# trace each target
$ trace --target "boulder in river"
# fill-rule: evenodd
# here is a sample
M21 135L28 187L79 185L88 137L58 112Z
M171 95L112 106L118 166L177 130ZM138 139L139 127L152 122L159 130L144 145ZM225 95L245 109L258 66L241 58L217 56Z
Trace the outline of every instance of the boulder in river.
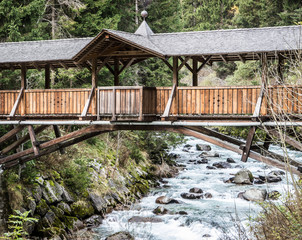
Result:
M252 174L249 170L245 169L243 169L239 171L235 174L235 176L233 180L234 183L239 184L252 184L254 179L253 175Z
M208 163L208 159L204 158L200 160L196 160L198 161L195 163L200 164L207 164Z
M211 151L211 146L206 144L196 144L196 150L201 151Z
M212 198L214 196L210 193L208 192L204 194L204 197L207 198Z
M103 217L99 215L92 215L92 216L84 220L84 222L88 228L89 227L94 228L100 226L98 225L102 224L103 220Z
M285 175L285 172L281 170L274 170L268 173L270 174L267 175L274 176L280 176Z
M217 169L215 166L208 166L205 168L212 170Z
M217 168L225 168L223 169L228 168L232 168L231 164L227 162L215 162L217 163L213 163L213 166Z
M178 212L177 213L177 214L182 215L187 215L189 214L185 211L180 211Z
M156 203L161 204L166 204L179 203L179 201L175 199L164 196L161 196L156 199Z
M164 215L170 213L170 211L162 206L159 206L152 211L152 212L157 215Z
M235 160L232 158L227 158L227 162L230 163L235 163Z
M181 197L185 199L199 199L203 197L201 194L186 193L181 193Z
M203 193L203 190L199 188L195 187L193 188L192 188L188 191L191 193Z
M275 175L271 175L265 176L259 175L259 178L263 181L265 181L269 183L282 181L281 177Z
M119 232L117 233L116 233L106 238L106 240L134 240L134 237L129 234L131 233L127 232Z
M144 223L148 222L155 223L163 222L163 220L157 217L146 217L138 216L134 216L132 217L127 221L129 222L140 223Z
M245 200L252 201L263 201L266 199L267 191L265 189L261 189L251 188L253 189L246 190L242 195L242 196Z

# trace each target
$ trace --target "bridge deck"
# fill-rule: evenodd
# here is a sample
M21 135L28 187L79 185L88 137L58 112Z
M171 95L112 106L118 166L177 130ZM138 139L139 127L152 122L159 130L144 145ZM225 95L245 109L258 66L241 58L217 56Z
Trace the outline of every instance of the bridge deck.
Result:
M46 120L57 119L67 119L89 118L101 120L127 120L144 121L160 119L163 114L172 91L172 87L130 87L100 87L96 89L50 89L20 90L0 90L0 118L3 119L42 119ZM199 119L209 117L241 119L251 117L254 111L261 88L260 86L247 86L243 87L178 87L173 101L171 107L170 116L175 116L180 118ZM294 115L301 114L302 110L302 86L270 86L263 100L260 111L261 116L271 115L273 113Z

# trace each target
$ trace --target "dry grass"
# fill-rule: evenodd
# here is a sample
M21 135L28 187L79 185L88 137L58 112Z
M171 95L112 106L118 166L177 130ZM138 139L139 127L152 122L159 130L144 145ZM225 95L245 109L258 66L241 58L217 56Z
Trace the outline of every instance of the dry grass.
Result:
M257 240L297 240L302 239L302 205L300 204L301 200L300 196L295 194L289 194L287 198L283 203L267 202L262 204L263 211L255 220L255 224L251 226L251 230Z

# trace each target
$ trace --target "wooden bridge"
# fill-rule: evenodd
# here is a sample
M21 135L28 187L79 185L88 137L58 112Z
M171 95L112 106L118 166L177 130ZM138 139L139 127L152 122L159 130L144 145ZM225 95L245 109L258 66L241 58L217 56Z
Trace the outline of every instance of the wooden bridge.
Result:
M0 118L5 119L42 119L46 120L61 119L69 120L80 119L120 121L152 121L161 120L171 95L172 87L143 87L139 86L121 87L117 86L115 87L100 87L96 89L63 89L7 90L0 90ZM246 86L244 87L178 87L175 94L168 117L162 120L212 120L227 119L231 120L252 119L261 91L261 86ZM262 117L268 117L274 114L285 114L298 117L302 112L302 86L294 86L283 85L268 87L266 96L263 100L259 114Z
M21 82L19 90L0 90L0 124L12 126L12 130L0 137L0 143L10 142L18 133L27 128L29 133L2 148L0 144L0 162L5 169L56 151L64 152L64 148L105 132L120 130L140 130L171 131L193 136L223 147L242 155L242 161L246 161L249 157L301 175L301 163L291 159L287 163L283 157L269 151L269 142L271 137L280 137L277 126L300 126L302 109L302 86L283 84L283 63L300 57L300 39L301 26L196 32L164 34L154 34L145 21L141 25L134 34L111 30L104 30L94 38L12 43L1 43L0 70L21 70ZM206 65L211 65L215 62L244 61L259 60L261 64L261 86L234 86L206 87L198 86L198 73ZM172 87L119 86L119 75L129 67L151 57L160 58L172 72L173 78ZM74 68L88 68L91 73L91 88L81 89L51 89L50 72L58 68ZM251 128L245 142L217 132L207 127L213 126L243 126ZM27 69L45 70L45 89L27 89ZM99 87L98 73L104 66L114 75L114 86ZM179 86L178 72L185 66L192 75L192 86ZM38 141L38 135L48 126L53 126L56 138L46 142ZM263 128L268 134L263 146L253 146L253 140L257 128ZM268 61L278 62L278 75L273 86L268 78ZM88 125L81 129L62 136L58 125ZM302 146L294 137L286 136L284 141L302 151ZM31 140L32 146L20 152L15 151L19 145Z

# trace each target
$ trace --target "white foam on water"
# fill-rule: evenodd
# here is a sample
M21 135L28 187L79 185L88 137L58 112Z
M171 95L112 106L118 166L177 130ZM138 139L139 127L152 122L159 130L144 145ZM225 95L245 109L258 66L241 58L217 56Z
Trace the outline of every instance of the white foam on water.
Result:
M279 169L268 166L263 163L249 159L247 163L242 163L240 155L194 138L188 136L186 144L193 145L188 152L182 151L183 145L171 151L181 156L176 162L186 165L186 169L174 178L166 179L170 188L161 188L152 190L149 195L136 204L133 208L141 210L118 211L114 211L105 218L104 223L95 231L99 232L99 239L105 239L107 236L120 231L129 231L136 239L165 240L198 240L202 239L211 240L216 240L225 231L236 233L233 221L238 217L242 225L247 224L250 216L255 216L262 209L256 204L237 198L237 194L251 188L265 189L269 191L277 190L281 193L286 192L290 186L287 183L286 177L283 177L282 182L259 185L238 185L224 182L241 169L240 167L234 167L237 165L250 170L255 176L268 174L270 171ZM163 195L180 200L182 204L174 204L164 205L164 207L173 212L186 211L188 215L171 214L160 216L156 216L151 212L159 205L155 203L156 198ZM211 146L210 154L219 153L220 157L207 157L209 164L193 164L187 161L192 160L201 159L200 155L201 151L197 151L195 145L198 144L206 144ZM196 187L201 188L204 192L210 192L214 198L206 199L198 199L192 200L180 198L180 193L188 192L191 187ZM210 170L205 167L211 165L215 162L225 161L228 157L232 158L237 162L232 164L232 168L228 169L220 169ZM132 216L153 217L160 218L164 222L158 223L129 223L128 221ZM302 162L302 153L289 150L289 155L294 159ZM277 146L273 146L269 149L283 155L282 150ZM210 237L202 237L207 233Z

